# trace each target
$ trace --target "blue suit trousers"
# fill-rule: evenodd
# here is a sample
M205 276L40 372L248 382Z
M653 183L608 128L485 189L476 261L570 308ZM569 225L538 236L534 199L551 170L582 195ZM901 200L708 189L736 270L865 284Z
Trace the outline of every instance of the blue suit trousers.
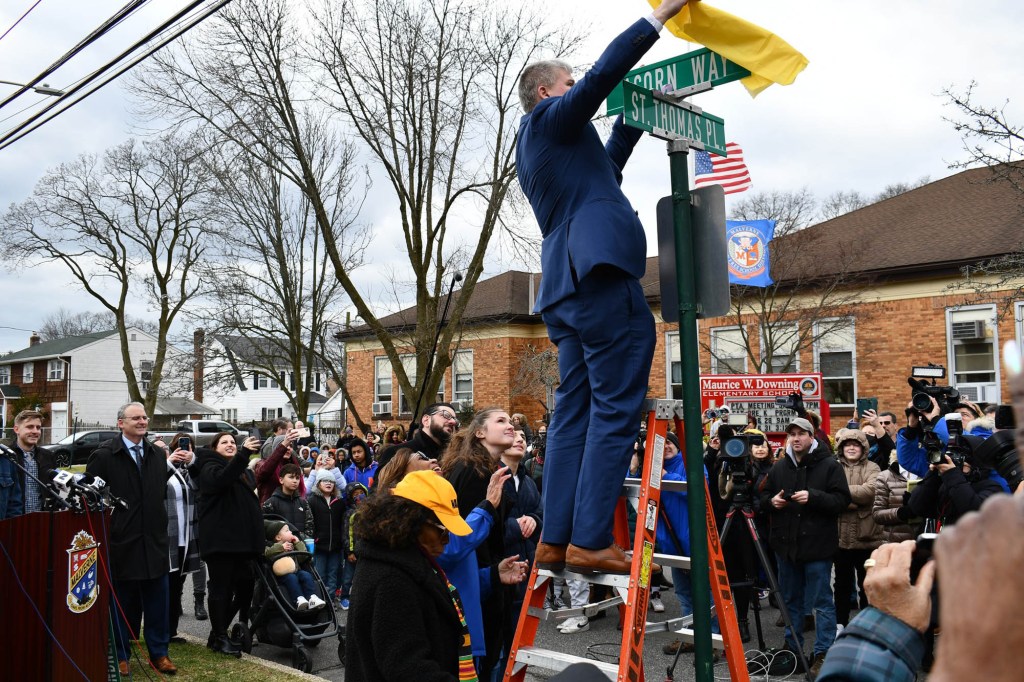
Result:
M612 266L599 267L580 281L575 293L542 311L549 337L558 348L561 383L556 392L556 405L548 433L545 467L543 541L553 544L573 544L582 548L599 549L612 545L614 511L639 429L655 344L655 321L643 294L639 280Z

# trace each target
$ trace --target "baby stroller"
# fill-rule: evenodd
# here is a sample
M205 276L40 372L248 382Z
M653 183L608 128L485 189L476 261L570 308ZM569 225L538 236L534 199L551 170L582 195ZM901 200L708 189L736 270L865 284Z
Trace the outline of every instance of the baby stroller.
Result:
M237 623L231 631L232 638L240 642L247 653L251 651L253 632L261 642L284 648L292 648L292 667L308 673L312 670L313 660L306 646L316 648L322 640L337 636L338 642L337 650L340 663L345 664L344 628L338 625L336 614L330 605L331 599L321 578L311 563L310 568L317 587L327 604L326 608L299 611L280 587L271 567L271 562L261 557L254 562L253 571L256 579L251 610L251 619L248 625L242 622ZM300 553L286 552L273 557L275 560ZM282 517L275 515L266 515L264 519L285 521Z

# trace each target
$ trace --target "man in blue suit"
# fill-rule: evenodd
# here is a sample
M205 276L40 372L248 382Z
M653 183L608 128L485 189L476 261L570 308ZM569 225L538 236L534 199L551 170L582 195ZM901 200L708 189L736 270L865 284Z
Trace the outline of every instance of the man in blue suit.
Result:
M622 169L643 132L625 126L620 115L607 142L603 144L590 120L614 88L657 40L662 24L681 10L687 0L663 0L653 14L638 21L613 40L593 67L577 84L568 65L557 60L528 65L520 79L519 96L525 112L519 128L516 159L519 180L542 230L542 279L536 305L558 350L561 382L556 394L556 408L548 432L544 494L545 527L535 556L541 568L628 574L631 566L622 549L612 543L613 514L637 432L655 344L655 324L639 282L646 269L646 240L642 224L620 188Z

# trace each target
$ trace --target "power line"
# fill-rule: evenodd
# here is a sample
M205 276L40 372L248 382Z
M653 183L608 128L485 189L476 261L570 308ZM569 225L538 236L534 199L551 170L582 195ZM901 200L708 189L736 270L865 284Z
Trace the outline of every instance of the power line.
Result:
M43 1L41 0L35 0L37 1L3 33L0 37L0 42L30 13Z
M69 102L64 102L137 50L172 27L206 0L196 0L139 40L112 60L84 78L68 89L65 94L39 112L3 134L0 138L0 150L4 149L78 104L126 72L190 30L230 2L232 0L220 0L185 22L156 45L113 73L77 98ZM63 102L63 107L52 113L48 113Z

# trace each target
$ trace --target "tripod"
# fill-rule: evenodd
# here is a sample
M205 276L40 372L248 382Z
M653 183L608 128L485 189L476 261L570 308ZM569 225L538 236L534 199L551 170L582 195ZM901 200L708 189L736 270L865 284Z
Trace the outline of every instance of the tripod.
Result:
M736 482L733 498L720 534L720 541L723 546L737 511L741 513L755 548L759 561L767 576L771 592L775 594L780 605L780 610L784 623L790 630L795 641L797 632L792 622L784 599L782 599L776 576L765 550L761 543L759 534L757 530L748 483L740 484ZM754 595L755 626L757 634L759 647L762 651L766 649L760 616L760 600ZM812 679L809 672L810 668L801 646L796 646L796 653L802 665L808 680ZM748 590L752 587L752 583L733 583L732 588L741 587Z

